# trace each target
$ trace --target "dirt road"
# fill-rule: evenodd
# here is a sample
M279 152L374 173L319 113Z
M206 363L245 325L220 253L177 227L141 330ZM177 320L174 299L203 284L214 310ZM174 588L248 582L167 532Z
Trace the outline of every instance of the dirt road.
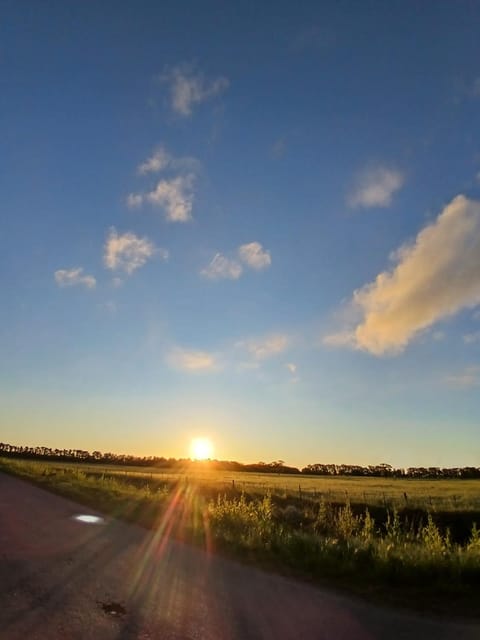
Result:
M57 640L149 639L170 640L354 640L389 639L479 640L480 625L449 623L379 608L300 583L235 563L202 550L166 540L162 535L143 530L139 527L107 518L93 523L77 519L78 515L101 516L82 506L0 473L0 639Z

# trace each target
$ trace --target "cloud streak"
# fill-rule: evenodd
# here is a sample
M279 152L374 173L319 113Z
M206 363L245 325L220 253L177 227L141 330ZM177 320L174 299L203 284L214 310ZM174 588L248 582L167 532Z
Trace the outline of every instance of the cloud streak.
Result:
M252 357L256 360L264 360L284 352L288 347L290 343L289 337L285 334L279 333L275 333L259 339L253 339L238 343L238 346L245 348Z
M464 370L456 374L446 376L445 382L451 386L458 388L470 388L480 386L480 366L476 365L466 366Z
M217 357L213 354L205 351L184 349L179 347L171 349L167 356L167 362L172 368L183 371L192 373L216 371L221 367Z
M231 258L227 257L221 253L215 254L209 265L200 271L201 275L209 279L215 280L224 279L231 279L236 280L241 276L244 270L242 264L249 268L257 271L265 269L271 265L271 256L269 251L264 249L262 245L258 242L252 242L238 247L235 257Z
M379 274L374 281L354 292L350 306L354 320L354 327L325 337L323 343L335 346L349 346L369 352L375 355L394 354L402 352L416 335L442 319L457 313L462 309L473 308L480 304L480 202L458 195L441 212L435 221L423 228L418 234L414 242L401 247L392 257L394 267Z
M240 277L243 271L242 265L236 261L226 257L220 253L216 253L209 265L200 271L201 275L211 280L228 279L236 280Z
M93 289L96 285L96 281L95 277L83 273L83 267L77 267L70 269L62 269L55 271L54 276L55 281L59 287L83 286L89 289Z

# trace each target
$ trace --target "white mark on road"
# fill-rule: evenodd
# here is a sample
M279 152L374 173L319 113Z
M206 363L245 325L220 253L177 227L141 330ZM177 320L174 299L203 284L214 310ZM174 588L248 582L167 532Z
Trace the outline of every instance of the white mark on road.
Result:
M73 519L79 522L85 523L88 524L104 524L104 521L105 522L103 518L98 516L85 514L81 514L73 516Z

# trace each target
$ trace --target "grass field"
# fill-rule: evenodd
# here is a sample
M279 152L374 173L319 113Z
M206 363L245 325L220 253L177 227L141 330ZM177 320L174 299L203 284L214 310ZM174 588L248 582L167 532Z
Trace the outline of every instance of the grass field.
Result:
M195 473L165 473L154 470L24 461L0 458L0 469L112 515L126 519L160 531L162 535L177 537L231 554L240 559L311 580L334 585L372 598L417 608L479 617L478 600L480 593L480 536L479 481L457 480L410 480L359 478L331 478L199 471Z
M318 500L322 498L329 502L358 504L399 509L406 507L437 511L469 511L480 512L480 480L448 479L417 479L362 477L340 477L217 471L196 469L174 470L143 467L93 465L80 463L64 463L39 461L33 463L60 473L65 469L81 470L85 473L122 478L137 479L155 486L174 483L180 480L217 492L234 490L251 494L264 494L270 491L273 495L288 496L309 500Z

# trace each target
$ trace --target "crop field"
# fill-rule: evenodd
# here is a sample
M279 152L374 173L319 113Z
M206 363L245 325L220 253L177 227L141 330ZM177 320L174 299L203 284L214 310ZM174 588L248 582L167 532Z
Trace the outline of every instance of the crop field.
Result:
M471 511L480 512L480 480L452 479L414 479L369 477L315 476L300 474L233 472L186 468L185 470L142 467L96 465L79 463L38 461L30 463L53 473L62 473L66 470L74 470L103 477L109 476L127 479L132 482L154 486L170 485L181 481L215 493L236 491L259 496L269 492L273 495L317 501L323 499L328 502L357 504L400 509L405 507L435 511Z

